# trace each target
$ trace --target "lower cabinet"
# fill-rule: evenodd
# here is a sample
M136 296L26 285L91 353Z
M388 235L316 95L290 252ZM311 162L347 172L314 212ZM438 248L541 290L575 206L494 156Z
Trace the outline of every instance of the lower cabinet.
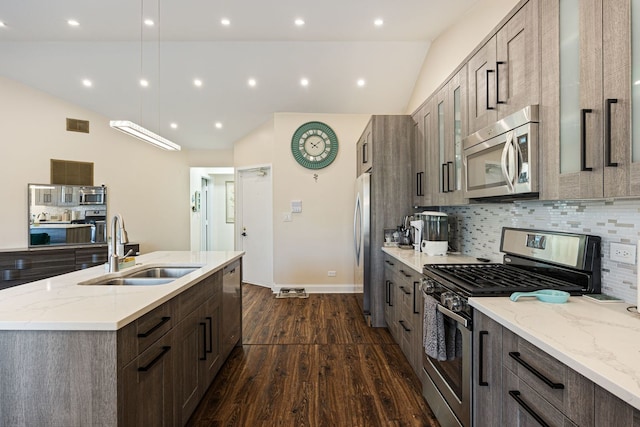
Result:
M176 355L175 334L171 331L159 339L131 362L123 368L118 388L120 411L119 425L128 426L174 426L174 361Z
M385 318L388 328L415 372L420 376L422 371L422 336L423 302L420 287L421 274L417 272L407 265L388 255L385 255Z
M483 314L476 310L474 314L473 425L477 427L486 426L579 426L583 427L626 426L640 427L640 411L622 401L577 372Z

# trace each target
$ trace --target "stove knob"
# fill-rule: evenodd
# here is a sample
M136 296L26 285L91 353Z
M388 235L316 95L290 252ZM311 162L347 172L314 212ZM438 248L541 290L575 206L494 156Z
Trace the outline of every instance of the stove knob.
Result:
M422 278L421 281L422 290L426 293L428 294L432 294L435 292L437 284L434 280Z
M450 301L450 306L448 307L451 311L455 312L459 312L463 310L464 302L462 298L456 295L453 295Z

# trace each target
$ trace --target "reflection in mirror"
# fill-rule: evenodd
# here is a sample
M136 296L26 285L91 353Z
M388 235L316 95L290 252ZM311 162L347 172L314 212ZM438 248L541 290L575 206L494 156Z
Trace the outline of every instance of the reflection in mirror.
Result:
M106 187L96 187L61 185L37 184L29 184L28 189L29 206L28 211L29 237L29 247L40 246L82 245L106 244L106 220L107 216L106 195Z

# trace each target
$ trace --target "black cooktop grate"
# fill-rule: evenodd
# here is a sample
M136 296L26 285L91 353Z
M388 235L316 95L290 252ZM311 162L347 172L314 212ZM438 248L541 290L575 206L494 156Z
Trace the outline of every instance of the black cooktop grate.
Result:
M548 289L562 290L573 293L579 293L584 290L580 285L546 276L503 264L438 264L434 265L426 265L425 269L458 286L470 296L487 295L507 295L514 292Z

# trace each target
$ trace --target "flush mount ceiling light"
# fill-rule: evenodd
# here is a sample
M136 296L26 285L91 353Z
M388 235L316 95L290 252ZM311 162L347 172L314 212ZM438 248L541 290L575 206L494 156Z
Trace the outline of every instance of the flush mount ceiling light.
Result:
M175 150L177 151L181 150L180 145L174 143L150 131L145 128L130 121L117 120L113 120L109 122L111 127L129 135L166 150Z

